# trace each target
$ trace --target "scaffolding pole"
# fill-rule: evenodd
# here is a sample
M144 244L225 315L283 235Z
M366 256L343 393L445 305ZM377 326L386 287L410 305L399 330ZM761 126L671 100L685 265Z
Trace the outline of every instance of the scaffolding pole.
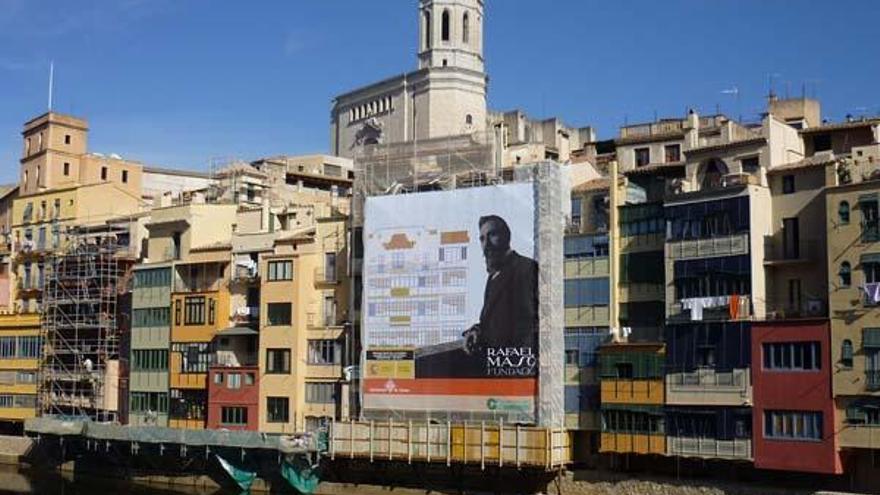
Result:
M119 289L124 284L125 262L120 260L119 234L123 232L119 227L103 226L94 228L77 227L68 231L68 248L50 255L45 269L41 324L43 351L39 380L38 409L41 415L106 422L116 420L119 370L119 328L117 324L117 308Z

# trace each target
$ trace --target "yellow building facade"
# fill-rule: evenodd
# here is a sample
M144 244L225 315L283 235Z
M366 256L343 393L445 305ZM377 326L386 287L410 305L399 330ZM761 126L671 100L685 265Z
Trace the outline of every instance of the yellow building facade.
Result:
M18 423L35 416L37 395L37 379L42 349L40 342L40 317L35 314L2 314L0 318L0 422L11 422Z

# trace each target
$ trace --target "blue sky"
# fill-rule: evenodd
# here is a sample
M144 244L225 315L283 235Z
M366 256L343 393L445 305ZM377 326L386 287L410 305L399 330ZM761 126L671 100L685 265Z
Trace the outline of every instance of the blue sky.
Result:
M334 95L414 68L417 36L416 0L281 0L252 2L195 0L0 0L0 182L13 181L17 175L22 122L45 111L49 60L55 59L55 110L89 118L91 151L115 153L151 164L204 170L212 158L233 157L250 159L269 154L327 152L329 145L329 109ZM521 108L534 117L558 115L571 125L594 125L602 138L615 135L618 125L683 114L689 106L708 114L718 107L727 114L754 120L763 107L771 77L779 94L799 95L803 84L822 100L825 117L840 121L847 113L877 115L880 108L875 92L880 76L877 48L880 1L693 0L687 1L487 0L485 47L490 83L489 105L494 109ZM739 99L722 92L737 87Z

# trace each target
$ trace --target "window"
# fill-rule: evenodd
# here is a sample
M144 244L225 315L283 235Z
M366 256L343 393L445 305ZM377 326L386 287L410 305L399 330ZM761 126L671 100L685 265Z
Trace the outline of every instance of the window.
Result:
M871 200L860 201L860 207L862 214L862 222L861 226L862 230L861 236L862 242L874 242L880 239L880 219L878 219L878 204L876 196L873 196Z
M335 403L335 393L336 383L306 383L306 402L316 404L331 404Z
M63 167L63 175L65 176L69 176L70 170L70 163L68 162L64 162Z
M130 412L137 413L155 412L162 413L168 413L168 396L166 393L152 392L131 392Z
M332 252L327 252L329 253L325 253L324 268L324 280L332 282L335 282L337 273L336 266L336 253Z
M564 281L564 303L565 307L599 306L608 306L610 298L610 290L608 278L585 278L581 279L572 279Z
M268 264L268 281L285 281L292 280L292 268L293 260L284 260L282 261L270 261Z
M102 167L101 170L101 180L107 180L107 171L108 173L107 167Z
M819 134L814 136L813 140L814 152L826 151L832 149L832 142L830 134Z
M862 333L862 345L865 358L865 371L866 377L865 388L871 391L880 390L880 328L863 328Z
M579 364L580 353L578 349L565 349L565 364L568 365L578 366Z
M822 440L822 412L774 411L768 410L764 412L764 438L775 439L812 440Z
M168 371L168 351L164 349L153 349L145 350L140 349L131 351L132 363L132 371Z
M650 163L650 149L646 147L647 148L638 148L634 150L635 156L635 163L636 167L639 167L647 165Z
M213 364L215 355L209 343L172 343L171 351L180 355L180 373L207 373L209 367Z
M53 218L57 218L60 217L61 209L61 204L60 199L55 199L53 204L54 208L53 213ZM59 227L56 225L54 228L55 231L57 231Z
M223 383L224 375L222 372L218 372L214 374L213 384L217 385L221 385Z
M448 10L444 10L442 14L441 21L441 35L442 41L449 41L451 28L450 23L450 14Z
M849 224L850 218L850 204L846 201L840 201L838 212L839 222L840 225L845 225Z
M851 266L849 262L843 262L840 266L838 274L839 278L839 284L840 288L846 288L850 287L851 283Z
M267 349L266 362L266 374L290 374L290 349Z
M432 30L431 15L429 11L425 11L423 17L425 39L424 48L426 49L430 49L432 45Z
M791 194L795 192L795 175L784 175L782 178L782 190L783 194Z
M286 397L267 397L267 422L272 423L286 423L289 419L289 399Z
M319 365L336 365L340 364L341 352L341 345L338 341L330 340L308 340L308 364Z
M138 270L135 272L134 281L134 288L170 287L171 281L171 268L153 268L155 269Z
M132 328L155 327L168 327L170 323L170 311L168 307L160 307L158 308L146 308L134 309L132 312Z
M267 303L267 325L272 326L288 326L291 324L292 304L290 303Z
M21 384L31 384L36 383L36 372L28 371L18 371L16 377L16 383Z
M68 145L71 144L71 136L68 134L66 134L64 138L64 144Z
M170 389L169 416L172 419L199 420L204 420L206 411L207 401L207 395L205 390L190 390Z
M581 222L582 208L582 198L578 197L571 199L571 217L572 225L576 228L580 227Z
M128 172L127 170L123 170L121 173L121 179L123 183L127 183L128 181Z
M244 374L244 382L246 386L251 386L255 384L255 374L249 372Z
M242 378L240 373L228 373L226 379L227 377L227 389L237 389L241 388L241 378Z
M248 420L247 407L221 407L221 424L233 426L242 426L247 425Z
M759 157L757 156L745 158L741 160L741 167L743 172L753 172L759 170Z
M670 145L666 145L664 149L665 153L665 162L670 163L679 162L681 159L681 148L679 144L674 144Z
M783 227L782 231L783 237L783 255L785 259L798 259L800 255L799 250L800 245L799 238L799 222L797 217L783 218Z
M184 325L190 326L197 325L205 325L205 308L206 298L203 296L191 296L184 299L185 304Z
M587 259L607 257L609 253L608 239L607 235L591 235L578 235L566 236L564 240L564 257L567 259Z
M840 359L841 365L847 368L852 368L853 364L853 354L854 354L852 341L848 339L844 339L841 345L841 357Z
M473 123L473 117L471 114L467 114L465 118L465 121L466 125L472 125Z
M821 369L821 350L819 342L796 342L792 343L767 343L763 344L763 366L765 370L788 371L813 371Z
M22 336L16 337L17 341L16 357L22 359L28 359L39 358L41 355L41 348L40 337L36 336Z
M464 44L469 44L469 16L466 11L463 16L462 27L462 40Z

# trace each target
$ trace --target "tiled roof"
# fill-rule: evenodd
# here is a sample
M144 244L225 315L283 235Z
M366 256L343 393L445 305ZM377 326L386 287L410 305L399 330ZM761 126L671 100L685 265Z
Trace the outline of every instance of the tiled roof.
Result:
M752 138L724 143L689 149L685 151L685 154L701 153L748 145L757 144L762 144L766 143L766 139L763 137L755 137L757 138Z
M776 174L809 168L822 167L833 164L845 155L822 154L820 155L816 155L778 166L768 170L767 174Z
M843 122L830 124L826 124L815 127L803 129L799 131L802 134L807 134L832 131L849 129L880 124L880 119L876 118L868 119L849 122Z
M647 175L659 172L678 170L683 171L685 164L682 160L678 162L650 164L623 172L624 175Z
M577 185L572 188L572 192L582 192L602 190L609 189L610 185L610 179L606 177L602 177L604 178L599 178L588 180Z

